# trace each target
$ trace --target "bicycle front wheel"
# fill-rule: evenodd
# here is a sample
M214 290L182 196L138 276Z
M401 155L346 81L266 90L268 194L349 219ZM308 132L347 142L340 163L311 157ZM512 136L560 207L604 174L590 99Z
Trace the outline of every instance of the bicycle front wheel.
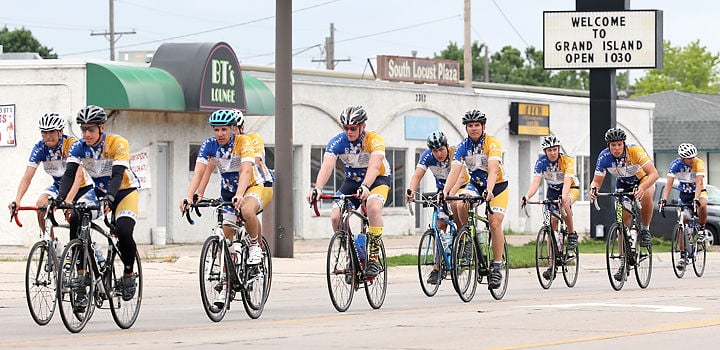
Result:
M621 290L628 275L627 256L625 253L624 240L625 231L624 226L614 222L609 229L606 241L606 263L608 278L613 289L617 291Z
M502 261L501 274L502 272L502 278L500 287L496 288L489 288L490 293L495 300L499 300L503 298L507 290L508 281L509 277L509 270L508 249L506 239L503 242L503 253L501 259L496 259L493 255L492 261L498 260ZM490 253L492 253L492 243L493 239L491 235L489 245L490 249Z
M134 288L136 292L132 293L133 285L127 285L131 280L123 280L124 276L124 265L119 252L113 249L112 264L106 267L112 271L106 271L106 273L111 273L109 296L109 302L112 315L115 322L121 329L127 329L133 326L138 317L142 300L143 284L143 277L141 261L138 251L136 253L134 263L135 272L133 274L135 284Z
M350 305L356 288L357 278L357 268L354 263L353 254L352 240L347 232L340 230L335 232L330 241L327 255L326 268L326 272L327 286L331 301L336 310L340 312L346 311Z
M83 329L93 314L95 308L95 304L91 299L94 295L94 283L91 283L93 277L88 258L84 251L83 241L76 239L69 242L66 246L61 259L62 263L58 278L58 299L60 315L66 328L73 333L78 333Z
M465 302L471 301L475 294L477 286L477 262L475 244L468 228L464 227L459 231L453 244L451 256L451 262L452 266L451 275L453 285L460 298Z
M435 237L435 231L432 229L428 229L422 236L419 245L417 259L418 275L421 288L426 296L431 297L437 293L440 283L440 278L433 281L431 279L431 274L436 270L436 266L438 267L436 273L442 276L442 269L438 259L442 259L442 255L439 251Z
M552 232L551 228L547 226L543 226L539 231L537 235L535 249L535 264L537 277L540 284L543 289L549 289L556 275L554 242L551 236ZM543 276L544 272L546 276Z
M261 242L262 260L260 264L254 265L245 265L244 273L243 302L244 309L249 317L256 320L262 313L269 292L271 275L271 264L269 248L264 237ZM244 257L250 253L246 251Z
M568 239L568 235L564 234L563 256L561 258L563 275L566 285L570 288L574 287L577 281L579 270L579 244L575 245L574 249L568 249L569 245Z
M650 245L646 247L641 247L638 241L637 246L635 253L635 274L638 285L642 288L647 288L650 282L652 271L652 246Z
M702 277L705 268L706 260L706 255L707 247L705 239L699 239L699 235L696 233L693 237L694 245L694 249L693 266L696 277ZM703 237L707 237L708 233L704 233Z
M676 224L673 230L672 238L671 251L671 257L673 269L674 273L677 278L682 278L684 275L687 261L683 255L686 255L684 251L685 247L687 246L687 242L683 242L680 240L684 240L685 234L683 229L683 225Z
M368 302L373 309L378 309L383 305L387 289L387 265L384 244L381 238L378 241L379 246L378 251L378 262L380 265L380 271L376 277L372 278L365 276L364 283L365 291Z
M53 248L48 246L48 242L44 241L39 241L32 246L27 259L25 278L25 288L27 305L33 320L39 325L47 325L52 318L54 314L57 301L57 259Z
M224 317L227 311L227 306L230 301L230 292L231 288L226 273L221 270L221 253L224 248L219 238L213 235L207 238L203 245L200 258L199 275L199 281L200 291L203 307L207 315L212 321L217 322L221 321Z

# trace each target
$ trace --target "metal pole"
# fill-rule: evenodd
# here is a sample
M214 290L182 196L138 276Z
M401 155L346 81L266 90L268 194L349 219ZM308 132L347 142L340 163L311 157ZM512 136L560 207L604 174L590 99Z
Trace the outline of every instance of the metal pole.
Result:
M114 17L114 0L109 0L109 30L110 52L110 60L115 62L115 44L116 40L115 40Z
M471 0L464 0L464 54L463 58L464 62L464 87L468 88L472 88L472 82L473 78L472 69L471 35Z

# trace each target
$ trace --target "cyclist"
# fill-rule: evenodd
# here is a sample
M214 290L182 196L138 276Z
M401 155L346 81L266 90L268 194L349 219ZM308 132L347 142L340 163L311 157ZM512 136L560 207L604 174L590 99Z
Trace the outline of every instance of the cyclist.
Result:
M594 177L590 186L591 190L589 196L592 203L595 199L597 190L603 182L606 172L616 176L616 188L629 192L633 191L635 197L641 204L641 219L642 223L638 239L640 247L647 247L651 245L651 238L649 227L653 212L653 199L655 188L654 184L658 178L658 173L652 161L648 156L645 150L639 145L625 143L627 136L624 130L617 128L611 128L605 132L605 140L608 145L598 156ZM618 280L622 279L625 272L625 266L621 265L614 277ZM630 219L629 213L623 213L624 221L627 227Z
M541 179L544 178L547 185L546 198L552 200L560 199L563 210L561 214L567 226L568 232L568 249L572 250L577 246L578 240L578 235L574 229L573 220L573 216L571 206L579 198L579 181L576 175L574 159L560 152L561 141L554 135L544 136L541 144L544 154L537 159L534 168L533 179L526 193L521 199L521 206L525 206L528 199L534 195L540 186ZM549 279L552 275L552 269L550 268L542 274L545 279ZM552 222L553 230L557 230L558 220L552 216ZM558 210L556 206L553 210Z
M138 213L138 193L139 181L129 167L130 149L128 141L119 135L111 134L106 132L107 113L101 106L89 105L80 109L76 117L76 122L80 127L83 139L72 144L67 162L67 167L61 182L58 197L58 201L63 201L66 197L79 166L82 165L93 179L96 193L98 197L102 197L107 211L112 209L116 216L115 232L118 238L118 248L121 254L124 267L124 272L119 285L121 289L123 300L128 301L134 297L136 290L136 281L134 273L134 263L137 253L137 249L133 235ZM71 236L76 237L80 218L74 212L71 216ZM89 283L87 276L80 276L80 282Z
M369 246L368 262L365 268L365 276L374 277L380 273L381 267L378 262L380 243L383 231L382 210L388 195L392 181L390 174L390 168L385 156L385 146L384 139L377 133L366 130L367 114L363 106L349 106L340 113L340 123L345 131L330 139L327 145L324 157L313 188L307 198L310 203L314 196L322 193L322 189L334 171L336 161L338 157L345 165L345 179L337 193L342 194L358 193L361 198L353 200L353 204L358 208L361 200L366 202L366 206L369 224L369 230L368 234ZM339 229L341 216L340 207L337 202L333 208L331 215L332 226L335 232Z
M27 191L38 167L42 162L45 172L53 178L53 182L37 199L36 206L47 206L49 198L57 197L61 179L66 168L66 163L70 147L76 140L75 138L64 134L65 120L58 113L46 113L38 120L42 138L32 149L26 169L17 190L15 201L8 206L12 210L13 203L19 204ZM77 201L96 203L97 201L94 191L90 191L93 187L93 181L84 170L78 172L73 184L67 196ZM44 229L44 211L38 211L37 215L39 226ZM51 227L50 236L55 241L54 233Z
M429 168L435 179L436 185L438 192L442 191L445 186L447 177L450 170L451 161L455 147L449 147L446 135L441 131L435 131L428 136L427 141L428 149L422 153L417 164L415 172L412 177L410 182L410 186L406 192L406 202L412 202L421 180ZM439 283L441 276L439 262L439 258L436 264L428 279L428 283L433 284ZM469 181L468 173L464 171L461 188L464 188ZM447 225L443 220L438 220L437 225L442 232L445 232ZM441 209L438 213L438 219L448 219L448 215Z
M470 181L460 193L475 196L483 195L493 212L488 217L492 240L492 246L494 259L488 279L488 286L492 289L499 288L502 280L501 268L504 249L504 235L502 226L508 202L508 183L503 174L502 163L502 151L500 141L486 133L487 116L476 108L466 112L461 120L465 126L468 137L462 140L456 148L454 153L450 172L446 181L447 186L443 189L444 196L448 196L452 193L457 193L462 184L460 177L465 165L470 175ZM452 204L458 223L467 222L469 204L458 201Z
M694 200L698 208L698 221L699 225L698 230L700 238L704 239L705 231L704 226L707 220L707 191L704 185L704 180L706 169L704 161L697 157L697 149L692 143L681 143L678 148L678 158L671 162L667 175L667 181L660 201L658 205L661 212L666 204L675 179L679 181L678 186L679 192L679 204L689 203ZM681 252L682 259L678 262L677 268L681 270L685 268L685 253L684 248ZM682 249L682 239L680 241Z

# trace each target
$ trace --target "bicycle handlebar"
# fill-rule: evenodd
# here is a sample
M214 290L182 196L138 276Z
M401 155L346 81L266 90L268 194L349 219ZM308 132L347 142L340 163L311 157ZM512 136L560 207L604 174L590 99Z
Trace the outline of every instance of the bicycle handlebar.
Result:
M530 217L528 212L527 209L527 204L540 205L544 205L555 204L559 206L560 207L561 200L559 198L557 199L549 199L534 201L527 201L527 199L523 205L522 206L522 210L523 208L526 217Z
M336 195L326 194L319 194L316 192L314 192L311 198L311 206L314 210L316 216L320 216L320 213L317 204L319 200L340 200L344 201L349 200L353 198L361 198L357 193L345 195L345 194Z
M190 213L190 209L194 209L198 217L202 216L198 208L205 207L215 207L230 206L234 206L234 203L231 201L225 201L221 199L200 198L196 193L193 197L194 203L189 203L186 198L183 202L184 209L184 214L188 222L193 226L195 222L191 217Z
M634 191L630 192L619 191L609 192L597 192L596 187L590 190L593 191L596 197L613 197L617 198L626 197L636 202L638 209L642 209L642 206L640 202L636 200L635 196ZM600 211L601 209L597 200L596 199L593 203L597 211Z
M486 201L485 196L474 196L461 195L457 196L449 196L441 198L443 205L443 210L447 209L448 215L453 215L451 209L447 205L447 201L459 200L462 201L477 205L481 204L486 203L485 210L486 214L489 215L493 213L492 209Z

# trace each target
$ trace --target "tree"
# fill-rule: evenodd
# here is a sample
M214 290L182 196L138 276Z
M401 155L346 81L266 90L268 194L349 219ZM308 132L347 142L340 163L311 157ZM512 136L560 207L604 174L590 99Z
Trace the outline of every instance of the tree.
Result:
M57 54L53 53L51 49L41 45L37 39L33 37L32 33L24 28L12 30L10 32L6 26L0 30L0 45L3 45L3 52L33 52L37 53L42 57L46 59L57 59Z
M471 45L472 71L473 81L480 81L484 80L484 73L485 59L482 55L482 52L485 48L485 44L480 44L476 41ZM464 52L462 48L458 47L457 43L451 41L446 49L442 50L440 54L434 53L434 58L439 59L457 60L460 64L460 72L464 72Z
M670 41L665 41L663 47L663 68L650 70L645 76L636 80L634 97L670 90L676 90L689 92L715 94L720 92L720 77L717 65L720 61L720 55L708 52L705 46L701 46L698 39L681 48L672 46Z

